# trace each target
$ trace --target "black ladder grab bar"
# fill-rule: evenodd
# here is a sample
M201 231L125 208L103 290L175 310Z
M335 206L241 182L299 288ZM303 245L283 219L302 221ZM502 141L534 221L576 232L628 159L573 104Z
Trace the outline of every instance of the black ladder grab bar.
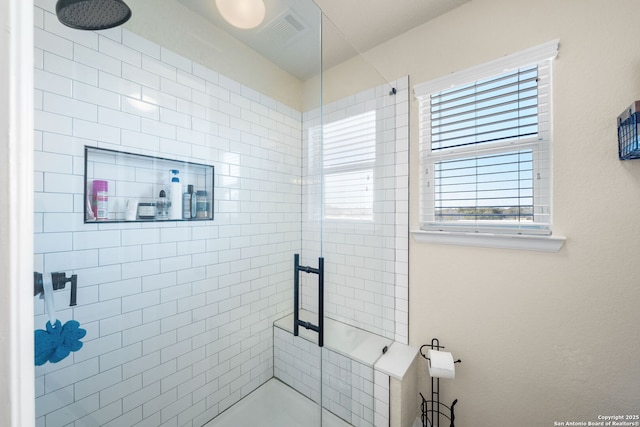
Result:
M294 254L294 336L299 336L299 326L318 332L318 346L323 347L324 318L323 314L324 310L324 257L318 258L318 269L307 266L301 266L299 263L299 254ZM314 325L309 322L306 322L299 319L299 272L318 274L318 296L319 300L318 307L318 325Z

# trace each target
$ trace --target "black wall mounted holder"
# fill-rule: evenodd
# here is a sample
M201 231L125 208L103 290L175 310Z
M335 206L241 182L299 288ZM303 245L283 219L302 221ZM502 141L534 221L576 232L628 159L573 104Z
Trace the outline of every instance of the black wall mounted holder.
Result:
M66 277L66 273L62 272L51 272L53 288L54 291L66 288L65 287L67 282L71 283L70 307L77 305L76 299L77 297L77 275L75 274L69 277ZM34 296L40 295L44 293L43 281L43 277L42 273L34 272Z

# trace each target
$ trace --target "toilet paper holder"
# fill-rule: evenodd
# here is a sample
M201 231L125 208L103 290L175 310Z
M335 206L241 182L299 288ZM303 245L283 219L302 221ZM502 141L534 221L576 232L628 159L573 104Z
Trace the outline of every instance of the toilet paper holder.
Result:
M441 417L449 421L449 427L455 427L454 423L455 417L454 408L459 399L454 399L450 407L440 401L440 377L431 376L431 400L426 400L422 393L419 393L422 401L421 408L421 419L423 427L445 427L440 423ZM420 354L427 360L428 365L432 361L423 351L424 348L439 351L445 348L439 344L438 338L433 338L430 344L425 344L420 347ZM462 363L459 358L452 363Z
M430 349L434 350L438 350L438 351L445 348L444 346L440 346L439 344L439 340L437 338L433 338L431 344L426 344L421 346L420 351L421 355L427 360L430 361L429 357L423 353L423 348L426 347L430 347ZM460 359L454 361L454 363L461 363Z

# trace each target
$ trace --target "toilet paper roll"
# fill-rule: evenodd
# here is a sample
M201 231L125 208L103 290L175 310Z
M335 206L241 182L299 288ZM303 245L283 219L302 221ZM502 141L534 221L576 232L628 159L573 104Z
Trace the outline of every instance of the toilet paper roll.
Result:
M435 350L429 349L427 355L429 359L428 366L430 377L454 379L455 377L455 367L452 354L449 352Z

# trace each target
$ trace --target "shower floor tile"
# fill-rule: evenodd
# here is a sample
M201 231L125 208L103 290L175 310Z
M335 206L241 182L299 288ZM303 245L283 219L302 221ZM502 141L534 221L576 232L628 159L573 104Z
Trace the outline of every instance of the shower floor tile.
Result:
M317 405L307 398L283 383L276 379L273 378L203 427L308 427L321 426L319 421L320 415ZM349 427L350 425L324 409L323 414L322 427Z

